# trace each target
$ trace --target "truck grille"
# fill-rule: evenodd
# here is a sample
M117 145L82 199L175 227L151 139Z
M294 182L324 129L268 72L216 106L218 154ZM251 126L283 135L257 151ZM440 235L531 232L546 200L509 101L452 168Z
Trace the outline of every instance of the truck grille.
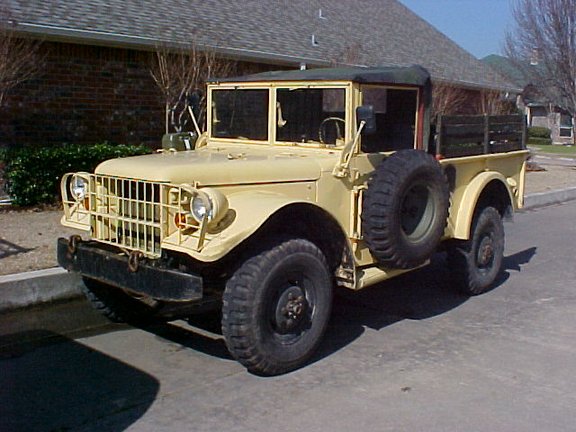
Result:
M97 175L93 175L89 200L91 213L92 236L97 240L131 250L138 250L151 257L159 257L161 252L160 244L162 239L165 235L164 230L167 209L163 205L162 195L163 191L162 184L158 183Z

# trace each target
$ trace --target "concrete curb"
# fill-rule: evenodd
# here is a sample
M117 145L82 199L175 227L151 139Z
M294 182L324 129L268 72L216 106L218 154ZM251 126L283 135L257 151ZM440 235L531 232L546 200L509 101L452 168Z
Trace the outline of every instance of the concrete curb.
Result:
M576 199L576 187L564 189L531 194L525 196L524 209L531 209L545 206L549 205L558 204L568 201Z
M49 302L77 297L81 295L80 287L82 283L81 278L76 274L69 273L65 270L60 268L48 269L4 276L0 276L0 312L36 305ZM565 189L526 195L524 210L528 210L545 206L557 204L576 199L576 187Z
M22 308L44 303L76 297L81 295L80 286L81 282L81 278L76 274L69 273L65 270L60 268L52 268L50 269L0 276L0 312Z

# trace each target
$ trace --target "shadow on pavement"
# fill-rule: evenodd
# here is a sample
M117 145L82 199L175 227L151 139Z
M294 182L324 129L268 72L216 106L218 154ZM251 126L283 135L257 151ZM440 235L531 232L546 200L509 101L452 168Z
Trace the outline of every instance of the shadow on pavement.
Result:
M471 298L461 293L453 286L448 268L445 263L445 253L435 255L430 265L358 292L349 291L339 292L335 299L331 321L323 343L313 361L317 361L340 350L361 336L366 328L380 330L401 320L422 320L443 314L459 306ZM502 273L491 290L497 290L510 276L510 271L521 271L521 266L527 264L536 253L536 247L532 248L504 257Z
M504 257L503 264L504 269L507 274L508 270L512 270L520 272L522 265L528 264L535 255L536 255L537 249L536 247L532 247L517 253L510 256Z
M444 254L437 254L433 259L431 264L419 270L402 275L386 282L358 292L341 290L335 298L331 321L318 353L310 362L315 362L336 352L351 343L362 335L366 327L377 331L402 320L422 320L446 313L467 301L469 297L461 293L453 287ZM170 323L147 327L146 329L160 337L197 351L223 359L232 359L221 335L219 314L211 313L194 316L188 322L190 326L182 326ZM527 264L536 253L537 248L533 247L505 257L503 261L503 271L492 290L498 289L510 276L510 271L521 271L521 266Z
M0 259L5 258L11 256L29 252L33 250L33 248L25 248L23 247L3 239L0 239Z
M81 428L88 430L102 429L95 423L105 421L107 431L122 431L144 415L154 401L159 391L159 382L153 377L135 368L56 333L39 330L9 336L13 339L16 335L22 340L51 340L50 345L30 347L25 344L0 351L0 431L5 432L28 431L63 431Z
M221 315L215 312L192 316L188 321L188 326L181 326L171 322L146 327L145 330L154 334L157 336L187 348L215 357L226 360L232 360L232 357L227 349L223 338L221 334Z
M31 430L66 430L56 428L83 426L111 413L122 412L122 426L111 430L121 430L144 414L153 401L158 391L158 382L147 374L62 336L62 332L72 329L72 322L62 321L62 317L70 316L70 321L77 322L82 316L86 326L84 333L100 333L122 330L123 326L103 324L102 318L96 315L90 320L84 302L77 312L70 312L70 307L65 305L51 307L52 313L59 316L58 323L49 330L32 330L32 326L46 326L49 320L38 312L24 315L35 317L30 324L8 328L0 318L0 327L5 327L9 332L0 332L0 431ZM311 362L316 362L342 349L361 336L366 328L381 330L401 320L423 320L446 313L467 301L469 297L459 293L452 285L444 254L437 254L429 266L359 292L340 291L334 302L331 322L318 352ZM187 348L221 359L232 360L220 332L220 314L213 313L193 316L186 324L182 321L146 326L144 330ZM519 271L535 256L537 249L533 247L503 258L503 271L494 289L499 289L513 273ZM44 341L41 347L30 348L35 341Z

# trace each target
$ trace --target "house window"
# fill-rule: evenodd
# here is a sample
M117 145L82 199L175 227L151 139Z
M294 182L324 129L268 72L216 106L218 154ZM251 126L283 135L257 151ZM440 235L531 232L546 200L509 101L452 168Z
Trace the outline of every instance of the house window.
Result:
M572 137L573 128L572 123L572 117L568 115L564 114L562 114L560 120L560 125L559 136L561 137L565 137L569 138Z
M572 137L572 128L560 127L559 136L561 137L565 137L569 138Z

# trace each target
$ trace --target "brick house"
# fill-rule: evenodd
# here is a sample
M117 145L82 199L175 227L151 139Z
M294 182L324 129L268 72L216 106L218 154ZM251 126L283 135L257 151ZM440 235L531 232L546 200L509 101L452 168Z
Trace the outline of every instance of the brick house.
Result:
M553 103L546 102L538 90L537 86L527 78L527 73L522 71L514 62L505 57L497 55L491 55L481 60L518 87L522 88L523 90L518 99L518 108L522 110L526 116L528 126L543 127L550 129L551 133L550 137L554 144L573 144L574 140L573 134L572 117L570 113L561 107Z
M322 67L338 64L367 66L421 64L429 70L435 82L442 82L468 90L472 96L482 88L505 92L514 91L515 87L396 0L246 0L230 1L208 0L109 0L69 0L65 1L7 0L7 6L20 34L45 41L46 65L41 75L10 91L0 119L0 145L41 143L52 144L67 142L88 143L106 140L116 142L158 145L163 129L164 116L161 98L149 73L151 54L159 43L176 45L191 41L214 50L221 56L239 61L240 73L283 68Z

